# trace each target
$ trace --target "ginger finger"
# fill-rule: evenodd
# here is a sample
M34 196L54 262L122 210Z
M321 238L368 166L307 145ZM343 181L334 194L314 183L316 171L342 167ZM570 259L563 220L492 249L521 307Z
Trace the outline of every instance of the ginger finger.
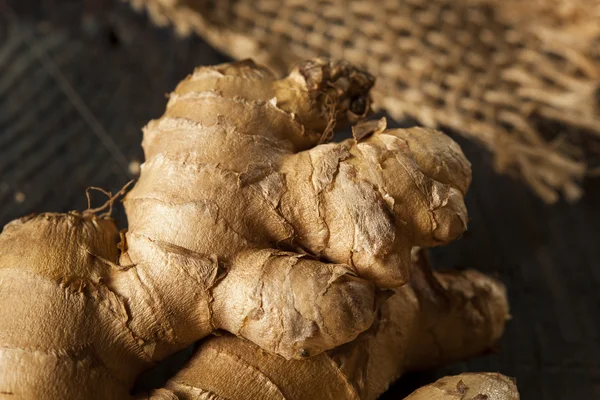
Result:
M472 271L461 273L446 273L435 278L421 254L414 253L412 282L394 290L394 294L382 304L378 317L373 327L352 342L306 360L287 360L262 350L250 342L228 335L205 339L189 362L164 388L181 399L199 398L240 400L265 399L305 400L312 399L375 399L385 391L393 381L407 371L433 367L475 355L488 349L496 343L502 333L508 314L505 289L498 281ZM471 393L481 387L468 380L467 386L472 385ZM511 400L515 399L507 395L496 399Z
M509 378L498 373L465 373L455 376L444 377L433 383L422 387L418 389L404 400L463 400L470 399L493 400L519 400L520 398L515 382Z

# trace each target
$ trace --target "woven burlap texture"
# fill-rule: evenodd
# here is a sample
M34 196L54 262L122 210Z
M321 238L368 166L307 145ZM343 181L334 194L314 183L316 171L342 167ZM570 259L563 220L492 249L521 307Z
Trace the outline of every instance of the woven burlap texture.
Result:
M581 196L580 184L586 173L594 170L600 155L600 0L212 0L130 0L136 9L145 9L158 26L173 24L180 35L196 32L217 48L237 59L252 58L281 73L301 60L317 56L345 59L363 67L378 78L374 93L375 104L397 119L412 117L427 126L449 128L481 144L492 153L496 171L521 177L547 202L555 202L561 194L568 200L575 200Z

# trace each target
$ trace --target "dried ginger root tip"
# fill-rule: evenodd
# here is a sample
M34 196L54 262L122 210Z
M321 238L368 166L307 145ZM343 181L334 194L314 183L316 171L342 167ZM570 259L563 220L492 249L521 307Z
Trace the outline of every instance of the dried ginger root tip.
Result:
M464 373L456 376L444 377L433 383L420 388L404 399L407 400L464 400L468 399L479 400L519 400L520 397L514 380L498 373Z

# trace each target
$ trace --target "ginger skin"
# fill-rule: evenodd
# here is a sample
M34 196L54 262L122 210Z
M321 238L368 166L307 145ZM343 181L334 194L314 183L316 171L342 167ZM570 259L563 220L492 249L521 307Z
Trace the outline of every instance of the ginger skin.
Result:
M205 340L185 367L161 389L154 391L150 397L154 399L176 398L183 400L202 398L214 400L228 399L239 400L277 399L284 400L337 399L361 400L376 399L405 371L427 369L479 354L498 340L509 312L504 287L498 282L475 271L452 271L432 273L422 250L413 253L413 263L410 283L399 288L381 305L374 325L352 342L306 360L287 360L262 350L253 344L230 335L217 336ZM445 399L446 397L427 397L429 388L422 399ZM516 398L497 396L495 400L512 400ZM476 386L470 379L469 386ZM462 397L447 397L454 400Z
M356 339L380 319L381 288L401 286L412 280L411 248L448 243L464 232L467 218L463 198L470 182L470 166L458 146L443 134L429 129L390 130L336 144L318 144L331 136L332 120L356 122L368 112L372 77L347 64L316 60L303 63L280 81L269 72L249 61L198 69L180 84L172 95L164 116L145 127L143 145L146 157L139 180L124 201L130 229L122 235L113 221L89 212L30 216L8 223L0 238L0 398L127 398L137 376L155 363L218 330L228 331L288 360L315 356ZM490 346L500 336L506 315L506 300L499 284L482 300L489 313L480 315L458 308L471 323L458 326L447 339L459 342L449 354L452 358L475 354ZM434 314L412 302L401 325L410 326L415 318L428 318ZM439 354L429 360L428 349L410 362L438 363ZM413 352L428 343L416 343ZM462 342L473 334L479 339Z
M345 64L318 60L301 64L286 79L276 80L273 75L249 61L199 69L179 84L168 103L165 114L145 127L143 144L146 158L139 180L124 202L129 222L127 250L121 259L121 265L135 265L137 271L155 270L163 286L165 269L174 272L184 267L210 275L210 279L201 276L189 295L198 311L187 317L196 328L195 337L207 336L216 328L227 330L287 359L315 355L350 341L372 325L375 315L375 286L392 288L408 282L412 247L445 244L463 233L467 224L463 196L470 182L470 165L455 142L437 131L417 128L382 132L362 140L318 145L331 120L333 103L338 120L354 119L367 110L373 78ZM164 344L171 350L172 337L192 334L189 325L182 333L155 332L153 337L140 335L158 353ZM138 287L138 272L113 283L122 292ZM158 300L150 291L125 296L149 304ZM213 266L194 266L191 260L212 258ZM171 307L177 299L173 298L152 308ZM226 265L223 272L215 272L220 262ZM131 326L134 330L148 332L148 328ZM155 327L154 320L139 322ZM173 322L168 325L178 330L180 324ZM180 291L171 296L182 297Z
M420 388L404 399L406 400L514 400L519 400L520 398L515 382L511 379L498 373L464 373L456 376L444 377L433 383Z

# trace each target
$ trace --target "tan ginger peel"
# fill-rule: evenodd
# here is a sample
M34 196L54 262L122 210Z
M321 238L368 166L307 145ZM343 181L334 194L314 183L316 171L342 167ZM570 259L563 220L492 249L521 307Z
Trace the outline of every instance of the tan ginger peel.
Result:
M358 140L320 144L332 136L333 121L357 121L368 112L372 77L349 65L320 59L303 63L282 81L250 61L200 68L182 82L172 94L164 116L145 127L143 145L146 156L139 180L124 201L130 230L120 235L114 221L91 212L29 216L7 224L0 238L0 397L39 398L126 398L139 374L169 355L220 329L249 341L226 336L205 342L207 348L231 341L231 352L264 351L266 362L303 359L313 372L326 360L350 360L356 352L366 352L387 365L378 379L368 361L341 362L340 367L356 396L369 398L379 393L405 369L424 367L484 351L500 337L507 314L505 292L500 283L473 272L433 277L427 268L414 268L410 249L447 243L465 231L467 218L463 198L470 182L470 166L458 146L445 135L431 129L379 130ZM307 381L292 369L281 369L290 387ZM384 303L381 288L401 287ZM369 382L352 371L366 372Z

